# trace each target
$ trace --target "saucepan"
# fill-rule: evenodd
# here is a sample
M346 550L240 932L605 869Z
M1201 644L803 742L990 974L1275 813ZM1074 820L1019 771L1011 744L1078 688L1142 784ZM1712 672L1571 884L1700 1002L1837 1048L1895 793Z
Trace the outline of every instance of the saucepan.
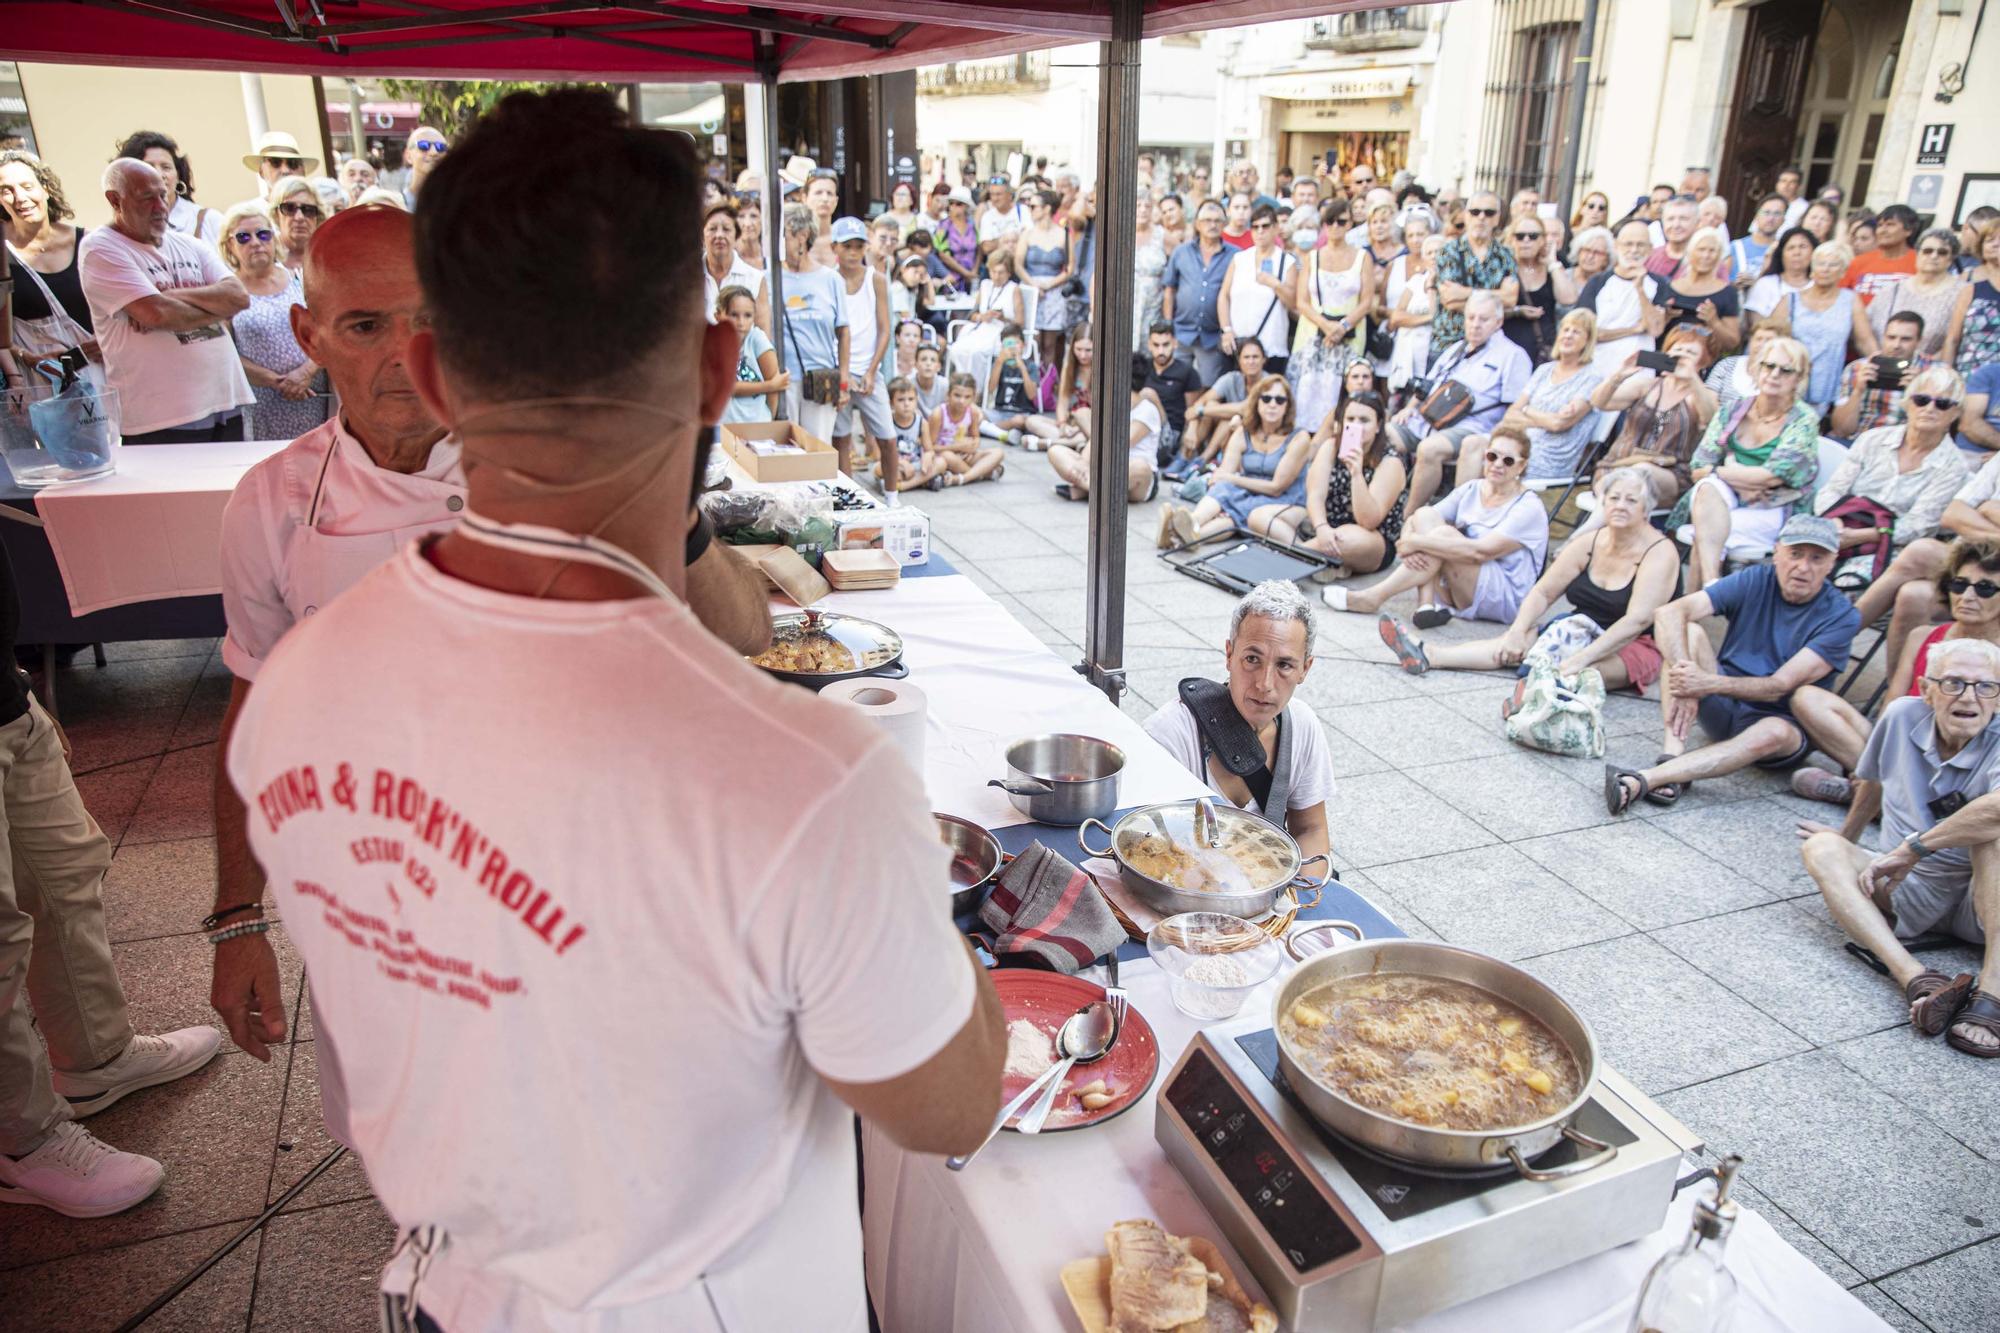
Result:
M1509 1165L1528 1181L1551 1181L1581 1174L1613 1161L1619 1149L1583 1134L1572 1125L1596 1082L1599 1054L1591 1028L1557 992L1525 971L1487 955L1443 943L1400 938L1366 939L1352 922L1323 923L1294 932L1285 947L1301 964L1277 991L1272 1017L1284 1077L1311 1115L1336 1134L1388 1156L1432 1169L1470 1174L1505 1171ZM1462 1130L1423 1126L1367 1108L1347 1098L1292 1056L1280 1020L1297 1000L1326 983L1347 977L1385 973L1455 980L1485 990L1518 1007L1547 1027L1569 1051L1579 1072L1578 1091L1568 1103L1529 1123L1497 1130ZM1590 1151L1584 1158L1544 1170L1528 1164L1566 1138ZM1307 957L1298 945L1331 929L1354 935Z
M1078 845L1086 856L1115 858L1124 883L1138 899L1164 916L1193 912L1215 912L1256 920L1272 911L1279 895L1293 888L1300 908L1316 906L1330 873L1315 878L1302 872L1316 860L1324 871L1330 863L1324 854L1305 858L1296 840L1276 824L1222 800L1199 798L1138 807L1110 827L1099 818L1087 819L1078 831ZM1084 835L1093 827L1111 836L1107 847L1091 847Z
M1105 819L1117 809L1119 776L1127 760L1122 750L1105 740L1077 734L1051 734L1014 742L1006 752L1008 778L987 783L1008 793L1012 805L1038 823L1076 827L1088 819Z
M998 842L989 831L974 822L955 816L933 812L941 840L953 852L950 873L953 917L963 916L977 908L996 879L1005 860Z

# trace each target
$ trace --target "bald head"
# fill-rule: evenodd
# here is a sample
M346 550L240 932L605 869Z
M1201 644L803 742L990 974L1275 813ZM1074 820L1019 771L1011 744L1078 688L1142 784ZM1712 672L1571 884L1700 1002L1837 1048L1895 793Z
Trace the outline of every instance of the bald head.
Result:
M442 131L420 124L412 131L406 144L405 158L410 167L410 186L414 191L446 153L446 138Z
M425 464L431 443L443 433L413 392L403 361L412 334L428 325L415 265L412 215L388 205L359 205L338 214L319 228L307 253L304 275L306 306L292 308L293 329L303 351L326 369L341 402L343 421L379 465L409 472Z
M137 241L159 246L165 235L174 196L162 177L152 166L136 159L117 158L107 165L102 177L103 191L113 213L113 228Z

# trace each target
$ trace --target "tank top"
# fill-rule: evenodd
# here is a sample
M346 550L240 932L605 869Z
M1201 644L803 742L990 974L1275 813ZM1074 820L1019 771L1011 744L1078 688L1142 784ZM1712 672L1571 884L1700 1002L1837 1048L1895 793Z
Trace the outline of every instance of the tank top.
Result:
M1062 272L1066 262L1066 246L1062 244L1050 246L1040 246L1031 243L1025 247L1023 265L1029 277L1038 278L1053 277Z
M1522 278L1518 304L1536 306L1543 313L1532 319L1510 315L1504 320L1502 332L1528 355L1533 363L1538 365L1548 360L1555 339L1557 316L1552 278L1546 270L1542 287L1530 289Z
M1586 616L1601 629L1607 629L1627 613L1640 566L1651 549L1667 539L1661 537L1642 551L1629 580L1619 588L1608 589L1596 583L1591 575L1589 559L1565 590L1565 596L1575 611ZM1596 543L1606 532L1601 528L1592 540L1591 555L1594 560ZM1680 596L1680 576L1677 570L1674 597Z
M839 278L845 295L849 341L849 372L856 374L868 372L877 333L876 283L883 280L873 269L865 270L863 283L859 292L847 292L845 277Z
M1926 675L1929 657L1934 647L1943 640L1949 631L1953 628L1953 624L1948 622L1933 629L1920 643L1914 659L1911 683L1908 691L1909 695L1919 695L1921 683Z
M896 421L892 415L892 424L899 454L903 461L914 466L921 462L921 430L922 418L920 413L906 425Z
M1329 475L1326 508L1329 527L1335 528L1356 522L1353 503L1353 478L1347 467L1336 461ZM1408 487L1396 498L1376 530L1385 541L1392 544L1398 540L1405 522ZM1364 464L1362 474L1364 482L1372 483L1375 469Z
M969 407L963 416L955 420L951 416L948 405L939 409L940 423L936 444L939 449L949 448L955 444L960 433L968 428L974 409Z

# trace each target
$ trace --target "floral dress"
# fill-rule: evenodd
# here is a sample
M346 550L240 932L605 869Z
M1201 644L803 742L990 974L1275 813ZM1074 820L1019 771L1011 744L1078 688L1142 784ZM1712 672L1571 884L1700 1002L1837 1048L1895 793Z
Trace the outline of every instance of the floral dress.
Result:
M1969 378L1974 371L1985 365L2000 361L2000 290L1991 281L1980 281L1974 284L1972 298L1967 310L1957 354L1956 367L1962 377Z
M1723 462L1726 448L1731 462L1764 468L1776 475L1784 488L1798 494L1782 507L1785 517L1810 503L1819 465L1819 414L1806 402L1796 402L1774 439L1759 449L1746 451L1736 447L1734 434L1754 403L1754 398L1739 402L1737 409L1726 418L1718 412L1690 460L1691 471L1712 468ZM1691 519L1692 489L1682 494L1665 528L1672 534Z
M1150 325L1161 318L1162 304L1161 276L1167 263L1167 253L1160 242L1158 228L1152 228L1145 243L1135 250L1135 286L1133 302L1134 332L1134 348L1144 351Z
M250 294L250 306L233 317L231 326L239 356L278 375L288 373L307 360L291 331L289 308L305 304L301 274L292 269L286 289L275 295ZM316 387L315 396L301 400L289 400L273 388L255 386L249 437L261 440L292 440L326 421L331 399Z

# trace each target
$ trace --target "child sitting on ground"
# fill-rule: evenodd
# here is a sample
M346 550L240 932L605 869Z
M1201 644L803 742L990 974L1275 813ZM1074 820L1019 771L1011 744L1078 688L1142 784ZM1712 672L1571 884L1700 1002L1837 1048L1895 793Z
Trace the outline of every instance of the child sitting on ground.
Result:
M728 422L768 422L774 420L776 407L789 379L769 338L755 326L755 300L749 289L733 284L717 294L716 316L733 324L741 337L736 384L722 418Z
M934 446L931 422L919 410L916 387L908 378L898 377L890 381L887 387L897 448L899 475L891 489L899 492L928 486L945 472L945 463Z
M1212 386L1188 407L1179 455L1166 470L1168 477L1182 477L1213 464L1230 435L1230 426L1249 417L1249 389L1262 379L1267 354L1257 339L1245 339L1238 344L1235 369L1218 377Z
M1001 343L988 377L987 398L992 410L980 429L985 437L1038 452L1058 436L1053 423L1039 418L1035 387L1040 382L1027 352L1022 328L1010 323L1003 328Z
M942 350L934 343L926 343L918 347L915 358L916 372L913 378L913 386L917 392L919 409L927 419L944 404L949 385L942 373Z
M975 402L977 387L972 375L955 371L950 377L946 402L930 415L929 422L931 434L946 470L927 483L932 490L1000 477L1004 472L1002 451L996 448L982 448L979 442L983 415Z

